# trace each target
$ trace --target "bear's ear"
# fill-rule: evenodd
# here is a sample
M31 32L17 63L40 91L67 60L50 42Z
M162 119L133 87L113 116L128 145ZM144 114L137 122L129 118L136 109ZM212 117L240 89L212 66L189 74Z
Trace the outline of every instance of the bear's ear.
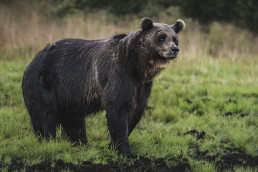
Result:
M152 28L153 28L153 23L151 19L146 17L142 19L141 20L140 26L143 31L148 30Z
M184 21L180 19L178 19L176 23L173 25L172 26L173 30L177 33L181 32L180 31L185 29L185 25L186 26Z

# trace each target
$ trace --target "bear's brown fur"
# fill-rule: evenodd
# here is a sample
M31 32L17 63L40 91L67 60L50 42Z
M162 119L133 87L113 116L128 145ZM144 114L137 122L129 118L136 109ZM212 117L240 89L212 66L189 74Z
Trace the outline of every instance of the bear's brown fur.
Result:
M170 60L176 58L179 51L177 33L181 31L184 27L184 22L180 19L173 25L169 25L158 23L153 23L148 17L141 20L141 28L134 33L117 35L107 39L99 40L65 39L47 46L39 52L25 70L22 85L23 94L26 106L28 110L35 133L47 138L56 136L56 127L60 124L71 140L75 142L87 143L85 127L85 116L102 110L106 110L107 123L111 138L112 143L116 144L119 152L126 156L131 155L128 137L141 118L147 105L147 101L151 91L153 78L163 69L166 67Z

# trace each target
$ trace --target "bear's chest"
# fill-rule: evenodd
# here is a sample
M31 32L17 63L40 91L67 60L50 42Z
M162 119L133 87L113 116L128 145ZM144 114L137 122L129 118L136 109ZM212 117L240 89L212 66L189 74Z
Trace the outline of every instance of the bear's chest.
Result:
M146 67L146 70L144 72L144 83L146 83L151 82L154 78L156 76L164 69L168 66L169 62L170 61L156 60L150 60Z

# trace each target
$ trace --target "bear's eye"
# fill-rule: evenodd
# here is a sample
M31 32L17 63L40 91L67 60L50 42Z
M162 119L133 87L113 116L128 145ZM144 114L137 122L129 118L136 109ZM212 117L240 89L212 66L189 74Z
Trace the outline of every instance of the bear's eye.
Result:
M177 45L178 45L178 41L176 37L173 37L173 42Z
M158 39L159 42L163 42L166 38L166 36L167 35L163 34L159 36Z

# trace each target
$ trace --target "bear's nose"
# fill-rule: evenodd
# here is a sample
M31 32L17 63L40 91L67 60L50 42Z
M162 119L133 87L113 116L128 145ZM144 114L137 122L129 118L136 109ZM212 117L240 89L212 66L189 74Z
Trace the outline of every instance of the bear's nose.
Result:
M177 57L179 50L179 48L175 46L171 49L172 59Z
M177 47L173 47L171 50L172 54L174 54L178 52L179 50L179 48Z

